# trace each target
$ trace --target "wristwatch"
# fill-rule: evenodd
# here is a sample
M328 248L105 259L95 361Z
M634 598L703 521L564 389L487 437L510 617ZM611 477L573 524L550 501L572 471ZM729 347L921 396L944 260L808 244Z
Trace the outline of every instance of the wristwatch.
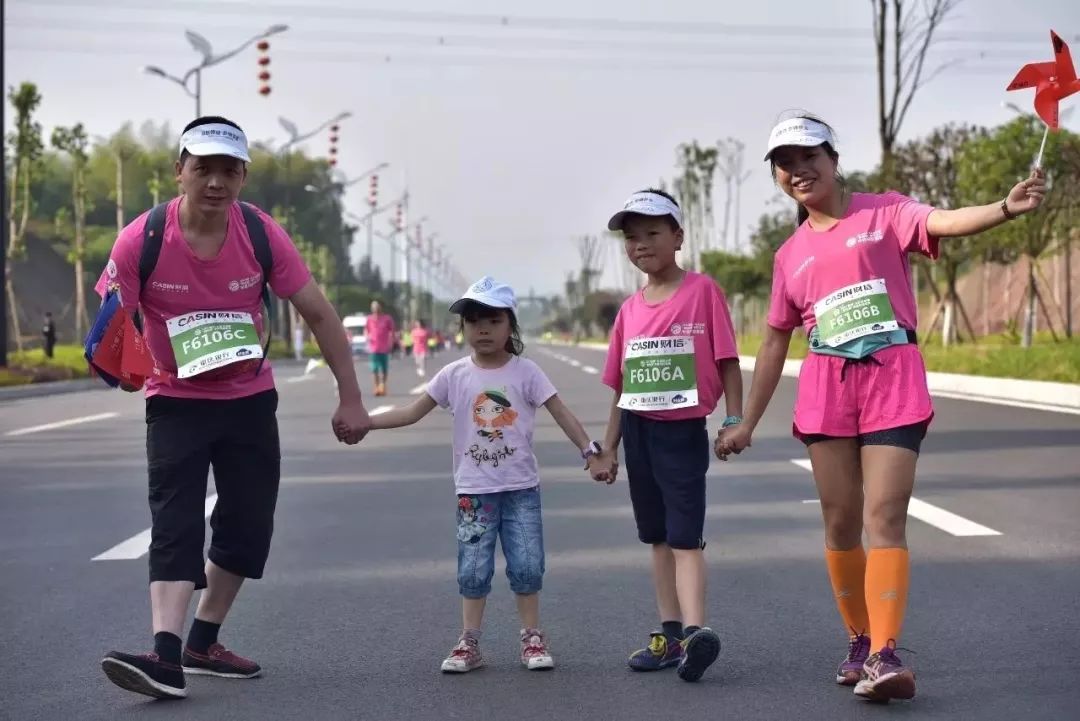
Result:
M595 455L599 455L602 451L602 447L598 441L591 441L586 448L582 450L582 458L586 460Z

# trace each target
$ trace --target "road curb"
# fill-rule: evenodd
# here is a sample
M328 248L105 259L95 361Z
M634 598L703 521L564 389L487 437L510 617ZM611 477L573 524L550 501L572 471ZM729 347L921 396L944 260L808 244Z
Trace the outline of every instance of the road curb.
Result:
M97 389L108 390L102 381L98 379L87 378L71 380L34 383L0 388L0 402L70 393Z
M928 386L932 395L956 399L1032 408L1054 412L1080 414L1080 384L1076 384L1009 378L990 377L936 372L927 372ZM798 377L802 364L801 360L788 359L784 364L783 375L789 377ZM605 344L588 342L576 344L553 342L550 344L604 351L609 347ZM752 356L740 356L740 365L744 370L753 371L756 359Z

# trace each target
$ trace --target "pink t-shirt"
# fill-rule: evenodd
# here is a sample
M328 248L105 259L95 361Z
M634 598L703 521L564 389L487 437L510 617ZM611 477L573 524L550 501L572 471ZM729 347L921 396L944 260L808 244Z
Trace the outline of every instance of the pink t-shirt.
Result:
M413 353L416 355L426 355L428 348L428 341L430 337L430 332L425 328L414 328L411 333L413 344Z
M229 211L226 239L217 257L206 261L197 258L183 236L178 217L182 196L168 203L164 236L158 261L140 296L139 262L148 212L141 215L123 229L116 240L107 265L95 287L103 297L110 285L118 285L123 307L130 312L141 306L144 336L157 367L175 375L176 363L166 327L166 320L192 311L230 311L250 313L260 334L265 323L261 292L261 268L255 257L240 206L235 203ZM161 395L186 398L227 399L247 396L274 388L271 364L267 359L256 377L257 362L241 362L185 379L151 376L147 381L146 396ZM290 298L308 283L311 275L295 246L285 231L265 213L258 211L265 225L273 257L272 271L268 283L277 297Z
M882 194L853 193L846 215L829 230L816 232L805 221L776 253L768 321L770 326L787 331L801 325L809 332L816 324L813 305L835 291L860 282L883 278L898 324L909 330L916 331L917 309L912 287L908 253L917 252L936 259L938 255L938 239L927 234L926 220L934 208L895 192Z
M648 304L640 290L625 301L618 314L610 337L609 348L602 376L603 383L618 391L623 391L624 356L631 341L646 338L684 337L693 339L698 398L698 405L659 411L634 411L643 416L659 420L679 420L704 417L712 413L725 390L716 362L738 357L734 331L724 293L712 278L699 273L688 271L679 287L671 297L657 304Z
M460 494L483 494L531 488L539 484L538 465L532 446L536 410L556 394L556 390L542 370L533 361L514 356L499 369L481 369L467 356L443 367L429 383L426 392L439 406L449 409L453 417L453 467L456 492Z
M381 312L378 316L368 315L366 322L366 333L369 353L385 354L391 352L393 345L393 338L395 331L394 322L391 316Z

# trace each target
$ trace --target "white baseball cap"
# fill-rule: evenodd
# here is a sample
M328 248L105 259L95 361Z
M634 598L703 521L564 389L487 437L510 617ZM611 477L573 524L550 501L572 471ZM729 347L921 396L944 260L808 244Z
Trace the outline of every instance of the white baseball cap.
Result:
M514 292L510 286L495 280L489 276L485 276L476 282L456 301L449 308L451 313L460 314L467 302L472 301L491 308L506 309L516 312L516 300Z
M624 203L623 209L612 216L608 223L608 229L613 231L622 230L626 216L630 214L637 214L649 216L662 216L669 215L673 217L680 228L683 226L681 209L668 198L657 193L646 191L635 193Z
M828 142L835 150L836 146L835 138L829 127L822 123L808 118L794 118L780 122L774 127L770 134L767 150L764 159L769 160L774 150L779 147L791 145L805 147L813 147Z
M210 123L197 126L183 133L180 140L180 154L186 150L189 154L197 156L205 156L222 155L240 159L245 162L251 162L248 150L248 143L245 133L234 126L221 123Z

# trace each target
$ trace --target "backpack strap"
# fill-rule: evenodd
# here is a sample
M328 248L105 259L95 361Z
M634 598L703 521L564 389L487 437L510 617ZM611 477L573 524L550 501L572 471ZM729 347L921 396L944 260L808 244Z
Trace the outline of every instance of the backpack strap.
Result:
M273 255L264 222L252 205L241 201L240 205L255 257L262 271L261 292L262 299L266 310L268 335L262 358L256 370L257 375L261 368L268 354L275 316L274 311L274 304L271 299L268 282L272 271L273 261Z
M149 212L144 227L143 242L139 259L139 286L140 300L145 288L146 284L158 261L164 237L168 201L155 205ZM137 328L142 332L142 319L137 305L134 322Z

